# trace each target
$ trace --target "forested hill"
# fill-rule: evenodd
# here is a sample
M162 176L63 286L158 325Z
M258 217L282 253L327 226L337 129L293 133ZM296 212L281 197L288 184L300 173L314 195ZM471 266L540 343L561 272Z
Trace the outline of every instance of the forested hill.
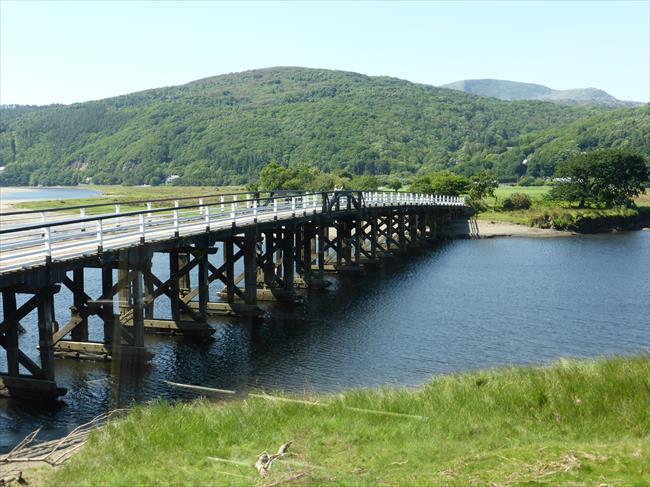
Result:
M516 170L511 162L524 150L521 137L590 119L610 116L606 108L571 107L536 101L506 102L386 77L371 77L349 72L284 67L256 70L204 79L179 86L156 89L107 99L64 106L1 108L0 139L0 184L73 184L77 182L141 184L159 184L167 175L178 174L184 184L240 184L255 178L261 166L273 160L286 165L313 164L325 170L345 169L356 174L413 174L419 170L451 167L467 173L494 164L504 173ZM615 139L602 142L608 145L626 145L626 130ZM628 117L626 110L617 117Z

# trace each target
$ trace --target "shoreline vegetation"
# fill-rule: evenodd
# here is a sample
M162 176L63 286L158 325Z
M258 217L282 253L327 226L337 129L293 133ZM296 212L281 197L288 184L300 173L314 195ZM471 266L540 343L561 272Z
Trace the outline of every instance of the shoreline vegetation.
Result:
M647 485L650 481L650 468L646 461L650 453L650 355L631 357L613 357L588 360L563 359L548 366L534 367L520 366L436 376L418 389L378 388L346 391L335 395L270 396L251 393L246 397L214 402L204 398L173 405L163 401L140 405L91 434L89 440L63 467L28 469L22 475L32 485L77 486L174 485L264 486L281 485L575 485ZM273 452L290 441L290 449L273 463L264 477L258 471L261 452ZM196 395L219 399L233 397L202 389Z
M476 220L495 223L508 223L543 229L584 233L605 233L614 231L637 230L650 227L650 189L633 199L636 208L575 208L563 206L554 202L545 199L553 186L501 186L495 190L494 197L485 199L486 207L476 215ZM507 211L500 208L501 203L515 193L524 194L529 198L531 204L529 208Z
M566 236L578 233L605 233L614 231L637 230L650 227L650 189L646 189L644 193L633 199L636 208L584 209L564 207L545 199L552 186L508 186L502 185L495 190L495 195L485 199L485 207L475 215L479 237L516 236L544 237L549 236ZM247 190L242 186L216 187L202 186L164 186L150 187L132 186L78 185L79 188L101 191L102 196L89 198L52 200L0 202L0 212L42 209L100 203L110 204L115 201L197 196L208 194L219 194ZM531 204L530 208L508 211L502 210L501 203L515 193L525 194L530 200ZM107 208L95 208L88 211L89 215L105 212ZM122 211L136 210L141 208L122 204ZM21 188L11 188L11 190L24 191L32 188ZM379 190L391 191L388 187Z

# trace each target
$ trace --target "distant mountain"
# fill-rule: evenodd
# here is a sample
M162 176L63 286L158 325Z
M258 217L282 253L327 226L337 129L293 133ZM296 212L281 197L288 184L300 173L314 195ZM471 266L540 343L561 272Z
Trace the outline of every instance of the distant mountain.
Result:
M510 101L517 100L535 100L548 101L565 104L588 105L615 107L629 107L641 105L637 102L623 101L617 99L603 90L592 88L561 90L555 90L543 85L503 80L489 79L477 79L475 80L464 80L440 86L444 88L456 90L487 97Z
M325 171L345 170L353 174L392 174L406 176L429 170L449 168L469 174L488 166L498 168L502 177L514 176L521 153L531 154L521 140L531 141L541 151L540 132L553 139L552 129L562 133L562 127L592 117L606 116L613 109L602 106L567 106L539 101L502 101L387 77L373 77L349 72L291 67L279 67L221 75L177 86L154 89L117 97L63 106L0 108L0 167L0 185L99 183L156 184L175 174L181 184L241 184L255 180L261 167L273 160L285 166L312 164ZM637 124L645 112L625 109L613 119L596 119L597 131L589 141L590 147L628 145L639 150L646 147L648 124ZM558 149L579 150L575 137L554 145ZM620 129L608 138L608 126L619 120Z

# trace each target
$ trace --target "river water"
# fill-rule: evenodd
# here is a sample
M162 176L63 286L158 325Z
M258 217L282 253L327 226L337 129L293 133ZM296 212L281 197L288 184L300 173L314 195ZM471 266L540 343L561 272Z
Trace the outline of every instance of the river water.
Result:
M363 277L330 276L334 286L326 291L305 292L305 302L295 307L269 306L270 317L262 324L243 324L226 318L211 320L217 331L210 339L196 340L180 337L146 337L146 345L155 355L150 364L112 364L59 360L56 364L57 382L69 390L57 408L31 406L0 398L0 451L4 451L38 426L43 428L40 438L61 436L82 422L112 408L155 399L182 400L197 397L194 393L168 386L163 380L243 391L247 389L330 392L347 388L383 385L418 386L434 375L511 364L544 364L562 357L589 357L648 353L650 346L650 231L565 238L505 238L447 241L420 252L384 261L380 268L368 270ZM24 321L28 332L21 336L21 345L33 356L37 342L34 323ZM57 304L57 318L63 323L70 302L61 292ZM88 294L98 295L98 278L88 270ZM161 277L168 276L162 258L153 263ZM0 368L6 368L6 356L0 350ZM91 321L91 328L98 338L99 322ZM159 318L167 313L162 305ZM211 287L211 297L219 290Z
M69 187L0 187L0 203L15 203L21 201L39 201L44 200L86 198L95 197L101 195L101 192L85 188Z

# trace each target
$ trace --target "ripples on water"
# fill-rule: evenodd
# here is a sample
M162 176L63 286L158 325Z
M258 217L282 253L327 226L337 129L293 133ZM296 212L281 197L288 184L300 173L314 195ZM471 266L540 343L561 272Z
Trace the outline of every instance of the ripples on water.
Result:
M0 399L0 450L4 450L40 425L45 435L56 436L112 407L160 397L172 400L196 397L193 393L168 387L162 380L240 390L258 388L291 391L335 391L343 388L388 385L418 386L432 375L509 364L545 363L561 357L591 357L600 355L646 353L650 347L650 231L617 234L555 239L496 239L452 241L422 252L386 261L381 268L368 270L364 278L332 276L333 286L326 292L309 292L305 303L295 308L277 305L270 308L271 316L263 325L253 325L221 320L211 322L217 331L211 339L199 341L176 337L147 337L147 346L156 356L150 365L126 364L111 373L116 364L67 361L57 361L57 382L69 389L64 401L56 410L24 406L8 399ZM32 354L36 344L35 327L27 323L29 331L20 340ZM59 299L57 314L62 322L71 301ZM162 259L154 263L162 277L168 275ZM88 286L91 295L98 295L98 282ZM7 359L0 351L0 362Z

